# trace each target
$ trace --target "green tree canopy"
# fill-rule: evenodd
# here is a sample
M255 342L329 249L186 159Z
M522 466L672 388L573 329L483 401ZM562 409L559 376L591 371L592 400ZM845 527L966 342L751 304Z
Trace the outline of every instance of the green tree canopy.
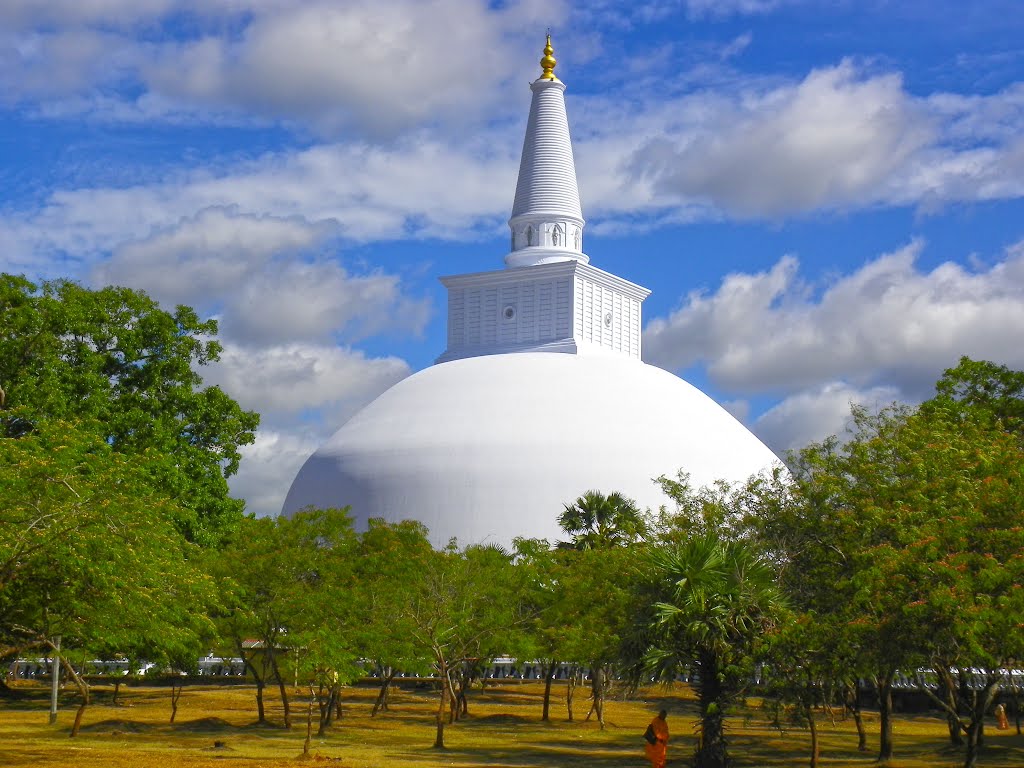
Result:
M473 660L491 658L509 647L517 630L525 623L526 604L520 573L514 568L511 557L499 548L475 545L458 552L453 544L444 550L431 552L416 579L409 585L401 602L395 609L404 626L411 626L416 655L430 655L440 682L440 693L436 717L435 748L445 749L445 724L457 714L452 704L458 699L455 681L462 665Z
M195 566L195 549L172 527L176 503L154 487L138 464L148 453L129 458L115 452L91 427L81 429L68 422L49 420L39 423L32 433L17 438L0 436L0 594L0 641L8 652L24 652L31 648L55 650L55 638L62 637L61 656L81 661L98 652L118 652L136 658L167 662L200 655L200 642L212 634L206 608L213 597L212 582ZM82 692L83 700L73 731L77 731L85 705L89 702L88 687L68 663L66 667Z
M605 549L635 542L645 532L645 519L634 501L617 492L607 494L592 490L586 492L572 504L567 504L559 519L560 526L573 540L559 545L565 548L572 548L580 550L593 549Z
M1004 430L1014 432L1024 431L1024 371L1015 371L1005 366L987 361L976 361L963 356L956 367L947 369L936 384L936 396L922 405L923 411L943 410L950 414L972 414L976 417L987 416L996 420Z
M354 559L357 541L347 509L305 509L290 517L244 518L239 535L219 552L207 552L207 569L215 577L225 605L216 618L221 637L243 661L257 684L256 699L259 721L265 722L264 688L267 682L277 682L281 698L286 728L292 724L284 669L291 651L298 650L305 675L336 694L335 685L349 683L358 673L358 647L353 635L353 623L361 591L354 583Z
M1024 531L1020 524L1024 510L1024 469L1018 439L988 414L962 408L959 404L934 402L918 410L892 406L877 415L854 409L855 431L846 443L829 440L803 450L794 460L793 502L778 505L763 531L779 555L786 584L801 609L822 617L842 634L835 646L851 651L850 667L875 681L881 714L880 761L893 758L891 692L895 673L930 666L938 672L972 667L995 671L1022 655L1019 617L1024 613ZM939 701L967 737L969 766L974 760L984 712L1000 683L995 673L969 702Z
M234 528L243 511L244 502L230 498L226 479L238 469L240 446L253 442L258 415L244 410L218 387L204 387L196 368L218 359L221 347L215 340L216 321L201 321L192 309L180 305L172 312L164 311L144 293L123 288L88 289L72 282L59 280L36 285L20 277L0 273L0 433L13 437L31 431L42 419L55 418L90 424L118 452L146 459L138 463L154 485L176 500L174 524L191 540L205 544L215 543Z
M677 674L696 672L694 684L699 698L701 739L694 763L699 768L723 768L729 764L724 729L725 709L743 690L750 678L756 643L776 625L784 608L784 600L775 580L775 568L744 541L723 539L716 532L706 532L682 541L671 541L650 548L641 566L643 574L634 604L636 633L625 642L624 653L634 683L652 677L670 682Z

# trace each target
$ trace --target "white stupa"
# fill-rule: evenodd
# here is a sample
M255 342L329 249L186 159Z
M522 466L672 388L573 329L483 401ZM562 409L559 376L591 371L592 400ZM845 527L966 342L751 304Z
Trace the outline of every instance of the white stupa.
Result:
M678 377L641 362L641 304L650 291L592 266L581 248L584 228L564 101L565 86L554 74L555 61L548 36L540 79L535 81L510 225L512 234L506 269L441 278L448 291L447 349L432 366L396 384L354 416L303 464L290 489L283 510L286 515L307 506L349 506L360 529L372 518L423 521L437 546L456 536L461 544L491 542L507 545L517 536L563 539L557 520L565 505L591 489L621 493L654 510L668 501L652 478L684 469L696 486L722 479L741 481L778 461L774 454L716 402Z

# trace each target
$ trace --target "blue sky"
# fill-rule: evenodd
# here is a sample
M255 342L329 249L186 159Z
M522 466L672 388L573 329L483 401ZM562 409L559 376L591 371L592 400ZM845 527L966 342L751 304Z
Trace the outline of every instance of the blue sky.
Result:
M275 512L301 462L357 409L403 376L429 365L444 348L444 298L438 275L501 268L522 137L545 30L551 28L572 131L591 263L653 289L645 305L645 360L682 375L715 397L779 452L842 430L851 402L918 401L962 354L1024 368L1024 2L725 0L662 2L481 2L469 0L3 0L0 14L0 268L37 278L69 277L91 285L117 283L143 289L166 304L187 303L220 320L225 354L204 376L262 414L264 423L232 486L256 512Z

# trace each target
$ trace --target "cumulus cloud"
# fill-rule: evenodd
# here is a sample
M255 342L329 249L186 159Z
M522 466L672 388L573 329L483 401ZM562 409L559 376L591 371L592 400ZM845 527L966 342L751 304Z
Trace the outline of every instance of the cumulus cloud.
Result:
M462 126L501 107L511 76L524 62L520 50L529 25L556 22L564 12L560 4L521 0L495 7L481 0L350 0L344 3L314 0L298 3L276 0L144 0L135 4L121 0L57 0L51 4L15 0L0 7L0 19L9 31L0 35L3 92L10 101L85 95L86 101L72 100L88 111L89 101L119 91L124 101L145 102L145 111L164 108L171 114L187 113L199 105L217 114L227 110L277 121L297 121L327 135L351 129L371 137L389 137L427 120ZM183 15L191 21L187 28L177 23Z
M286 422L301 417L303 413L318 410L322 415L317 421L328 434L340 425L357 410L386 389L410 373L408 365L397 357L369 358L358 350L330 345L295 343L268 346L256 349L226 343L219 362L202 369L205 383L219 385L234 396L243 406L269 414L271 424L279 417Z
M868 75L846 61L837 67L814 71L799 83L744 81L669 98L644 97L638 101L602 96L569 96L578 173L592 232L618 232L709 218L802 216L820 209L853 209L885 205L939 206L954 201L1015 198L1024 195L1024 87L1019 85L987 96L932 95L924 99L908 95L898 74ZM40 269L65 253L86 261L128 240L143 240L209 207L233 207L244 215L300 218L333 227L337 236L356 241L433 237L464 238L501 231L515 177L523 126L519 122L488 126L487 132L457 140L425 129L383 146L360 142L316 144L198 170L181 170L149 182L114 187L56 188L42 205L28 211L0 212L0 245L15 267Z
M644 353L649 362L674 370L704 362L714 383L734 392L796 392L824 381L844 380L859 387L875 386L883 380L896 384L908 398L924 392L940 373L963 355L994 360L1016 367L1024 367L1024 348L1018 342L1024 335L1024 247L1019 243L1006 250L1005 258L990 267L971 270L955 263L945 263L925 272L914 263L924 244L917 240L905 247L872 260L853 273L836 278L817 290L800 279L797 259L786 255L765 273L728 275L715 293L692 293L670 317L653 319L644 331Z
M174 237L187 239L190 229L181 221L195 218L204 238L213 223L203 218L205 209L224 209L236 216L254 217L253 232L271 229L285 233L314 240L327 232L350 241L434 237L471 238L482 226L490 235L507 212L517 166L516 141L476 141L455 146L417 137L386 149L357 143L323 145L261 157L223 169L177 173L157 182L118 187L58 189L39 208L26 212L0 212L0 243L13 264L35 262L39 268L63 253L93 262L126 241L153 241L129 248L119 261L127 264L136 251L176 245L165 231L180 230ZM309 225L286 224L296 217ZM226 228L230 229L229 216L221 216Z
M369 134L390 133L428 118L462 120L491 106L495 85L512 71L513 48L501 31L508 14L491 11L485 3L466 0L396 0L388 3L355 0L343 4L323 2L257 15L237 38L209 37L177 47L165 46L142 76L153 90L187 100L221 105L229 103L258 114L305 119L327 133L351 125Z
M242 215L236 207L209 207L167 226L159 228L146 238L125 241L117 246L110 258L97 264L92 273L92 281L103 284L119 284L146 290L166 304L205 303L237 288L254 269L260 269L276 255L300 253L324 244L331 233L331 228L322 223L311 223L299 217L284 218L265 215Z
M229 479L232 495L246 500L246 510L259 516L272 516L280 513L291 482L307 458L318 448L322 438L315 435L273 430L261 427L253 444L241 448L242 459L238 473Z
M229 479L233 494L246 500L248 511L261 515L278 515L292 480L304 461L355 412L411 372L405 362L394 357L371 358L357 350L325 344L294 343L253 348L227 343L219 361L203 368L201 372L207 385L218 385L228 392L244 407L261 413L261 422L254 445L242 448L243 459L238 474Z
M142 240L126 242L92 270L93 283L125 285L147 291L165 305L188 304L207 314L219 314L221 335L228 340L258 346L294 340L339 339L353 341L391 328L419 334L430 315L429 302L404 295L399 277L376 271L361 275L351 274L329 254L335 227L327 222L311 223L299 217L283 218L240 214L236 209L208 208Z
M357 341L389 329L397 329L418 334L430 317L430 304L425 300L412 299L402 294L399 277L379 272L354 277L334 261L322 260L314 263L278 263L245 281L227 299L224 310L224 331L233 339L251 344L277 343L291 340L333 338Z
M881 386L859 389L841 381L832 381L791 395L761 414L752 426L755 434L778 455L783 456L790 450L798 450L813 442L820 441L832 435L842 437L851 423L851 405L860 405L874 411L895 401L904 399L900 390L892 386Z
M635 157L637 171L656 177L658 190L745 215L776 216L800 211L869 203L913 154L931 142L933 132L928 117L904 91L900 77L892 74L863 79L851 62L811 73L799 84L752 95L724 107L699 130L679 141L668 136L649 142Z

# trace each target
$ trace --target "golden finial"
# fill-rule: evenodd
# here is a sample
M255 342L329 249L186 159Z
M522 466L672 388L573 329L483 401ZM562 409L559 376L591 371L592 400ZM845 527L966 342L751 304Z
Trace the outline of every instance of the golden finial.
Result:
M543 51L544 55L540 62L542 69L541 79L558 80L553 71L557 61L553 55L553 49L551 43L551 35L547 34L545 47Z

